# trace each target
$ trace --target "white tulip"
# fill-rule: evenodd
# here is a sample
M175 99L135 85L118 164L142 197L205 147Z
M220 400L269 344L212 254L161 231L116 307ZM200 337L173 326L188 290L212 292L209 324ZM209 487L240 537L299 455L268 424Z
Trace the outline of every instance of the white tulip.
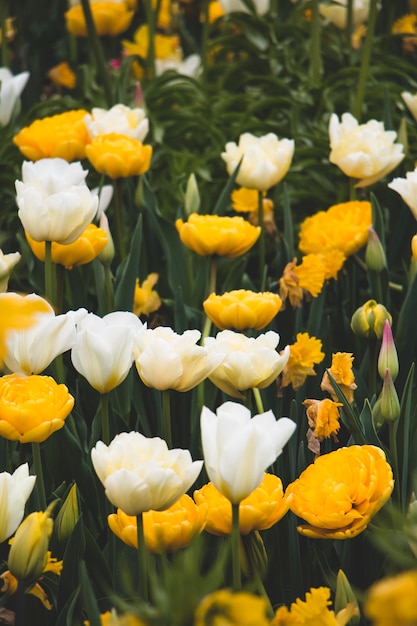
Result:
M128 515L137 515L150 510L160 511L169 508L193 485L201 470L203 461L192 461L189 450L175 449L169 450L165 441L157 437L148 438L137 432L124 433L117 434L108 447L100 440L91 451L92 462L98 477L104 486L106 495L110 502Z
M417 218L417 167L414 171L406 173L406 178L394 178L387 186L398 193L411 210L416 220Z
M6 353L4 357L4 363L11 372L29 375L42 373L56 357L70 349L74 344L76 336L76 323L88 313L85 309L81 309L56 316L52 308L50 313L38 316L34 324L27 328L16 331L9 331L6 342Z
M85 122L87 129L91 139L99 135L114 133L128 136L141 142L143 142L149 130L149 121L144 110L140 107L134 108L130 108L122 104L116 104L108 110L100 108L93 108L91 114L86 115Z
M282 371L288 361L290 350L288 345L280 355L276 350L279 342L279 335L272 331L260 335L256 338L250 338L242 333L226 330L218 333L215 337L207 337L204 342L204 346L212 353L220 353L226 355L220 365L210 374L209 379L225 393L237 398L243 397L239 392L254 388L266 388L275 380Z
M319 11L321 15L332 23L341 30L346 30L347 24L348 0L333 0L333 3L327 4L319 4ZM353 26L355 28L367 21L370 7L370 0L353 0L352 9Z
M16 264L20 261L22 255L18 252L4 254L0 248L0 292L3 293L7 291L8 283L11 273Z
M24 514L25 505L33 489L35 483L36 477L29 474L28 464L26 463L17 468L13 474L6 472L0 473L0 542L3 542L13 534L19 525L23 518Z
M101 393L106 393L121 384L128 374L134 359L133 348L135 334L143 329L143 325L134 313L117 311L109 314L102 318L90 312L77 323L76 339L71 351L71 358L73 365L77 372L84 376L92 387Z
M242 0L220 0L220 3L224 12L227 14L234 12L253 13ZM270 9L270 0L252 0L256 14L260 16L265 15Z
M0 126L4 127L9 123L19 98L29 78L29 72L23 72L14 76L13 75L8 68L0 67Z
M417 94L412 94L408 92L403 92L402 91L401 96L404 102L411 113L415 121L417 122Z
M205 466L209 479L220 492L233 503L237 504L252 493L261 482L265 471L277 458L295 430L296 424L288 418L275 419L274 414L270 411L251 417L250 411L243 405L233 402L226 402L217 409L216 414L204 406L201 413L201 434Z
M239 143L228 142L225 147L225 151L221 155L227 166L228 174L232 174L243 157L236 181L241 186L262 191L266 191L279 182L286 174L290 167L294 151L294 141L287 139L279 140L277 136L271 132L259 138L249 133L243 133L239 139Z
M182 335L175 333L171 328L162 326L151 329L147 329L137 336L135 348L135 362L138 373L145 385L160 390L174 389L183 392L189 391L210 375L215 368L219 365L224 355L212 353L205 348L195 345L202 335L199 330L187 330Z
M404 158L403 148L402 144L396 143L397 133L393 131L385 131L383 123L375 120L370 120L365 124L361 124L349 113L344 113L340 121L336 114L331 115L329 126L329 132L331 152L329 158L330 162L336 165L349 177L360 179L355 187L366 187L378 181L394 169Z
M24 162L22 168L22 181L17 180L15 184L17 196L18 214L24 228L35 241L52 241L63 244L73 243L84 231L96 215L98 207L98 197L91 192L84 182L88 172L83 170L80 162L69 163L63 159L57 158L43 159L36 162Z

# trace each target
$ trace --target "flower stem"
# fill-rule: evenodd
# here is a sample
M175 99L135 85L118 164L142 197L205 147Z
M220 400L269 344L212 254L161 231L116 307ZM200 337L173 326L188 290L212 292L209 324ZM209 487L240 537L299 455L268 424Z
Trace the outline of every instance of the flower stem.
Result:
M263 212L263 198L262 191L258 191L258 224L261 229L259 240L259 273L260 289L263 290L264 288L265 261L265 234Z
M89 0L81 0L81 3L85 19L88 36L88 40L91 44L97 73L103 86L105 98L109 107L112 105L112 90L103 50L95 25L92 14Z
M209 276L207 292L207 296L216 291L217 267L217 256L213 254L210 258L209 272ZM211 320L206 315L201 339L203 344L204 339L210 334L211 328Z
M108 392L101 394L100 398L101 402L101 414L102 436L102 440L104 444L108 445L110 441L109 414L109 393Z
M40 450L40 446L39 442L32 442L31 446L35 473L36 475L36 486L39 503L40 510L45 511L47 507L44 479L43 472L41 455Z
M252 390L256 405L258 413L260 414L264 413L264 409L262 399L259 388L252 388Z
M309 87L316 88L319 86L321 73L322 73L321 53L320 49L321 43L319 4L318 0L312 0L311 34L310 47Z
M353 114L359 122L361 118L364 98L369 70L373 43L377 12L378 0L370 0L369 17L368 16L367 32L362 54L361 66L360 67L357 92L353 110Z
M145 5L146 19L148 26L149 39L148 46L146 61L146 77L149 81L154 78L156 73L155 68L155 35L156 15L156 11L153 10L152 4L152 0L145 0Z
M15 626L25 626L26 622L25 621L25 601L26 597L25 592L25 584L22 582L18 582L16 593L15 608L14 622L13 622Z
M232 585L234 591L239 591L241 588L241 577L240 554L240 537L239 514L239 504L232 503L232 530L231 537L232 559Z
M148 579L148 556L145 541L143 519L143 513L141 513L136 516L137 520L137 530L138 552L138 564L139 586L139 596L147 603L149 602Z
M119 179L115 179L113 184L114 190L114 197L115 201L114 205L115 217L115 221L116 239L118 247L118 251L120 260L124 260L126 256L126 250L124 232L123 206L122 197L122 191L121 182Z
M172 448L172 433L171 426L170 403L170 394L169 390L162 390L162 402L163 418L164 438L169 448Z
M55 305L55 278L54 267L52 261L51 255L52 251L52 241L45 241L45 264L44 268L45 274L45 295L47 300L53 305Z

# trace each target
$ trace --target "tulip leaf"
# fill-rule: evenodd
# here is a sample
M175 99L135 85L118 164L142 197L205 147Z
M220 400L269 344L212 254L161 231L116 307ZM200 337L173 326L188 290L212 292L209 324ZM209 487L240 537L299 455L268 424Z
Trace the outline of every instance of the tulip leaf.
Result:
M97 543L91 531L84 525L85 551L85 560L88 571L98 590L100 597L108 596L113 593L113 587L110 569L107 561L103 553L103 551ZM110 540L115 539L112 535Z
M415 370L415 364L413 363L410 368L400 402L401 410L400 415L398 420L397 439L399 466L400 475L398 479L400 482L400 501L405 513L407 510L412 489L410 480L417 468L417 461L414 457L410 455L410 445L413 433L416 433L416 420L417 414L416 407L414 386Z
M230 197L243 160L243 155L235 169L227 180L226 184L221 192L217 202L214 207L212 212L215 215L221 216L225 214L227 207L230 207Z
M142 242L142 214L139 214L135 229L133 233L130 247L130 251L126 260L123 265L120 273L116 280L115 297L115 309L121 311L132 311L134 298L135 285L139 272L139 264Z
M83 622L82 618L77 620L75 614L79 603L81 591L81 587L79 585L68 597L66 602L59 611L57 617L56 626L82 626Z
M63 557L63 568L59 580L57 607L58 614L64 613L68 598L72 597L77 591L79 584L79 564L83 557L85 549L85 542L82 516L80 516L68 540Z
M363 408L360 414L359 419L363 427L364 432L366 440L368 444L377 446L381 448L388 454L386 448L381 441L376 431L373 417L372 413L372 409L368 399L365 399Z
M80 567L80 579L82 591L83 603L90 625L91 626L101 626L100 611L94 593L90 579L89 573L87 570L85 562L81 560Z
M395 338L395 342L397 349L399 362L401 363L401 369L398 378L401 388L401 380L404 376L403 372L408 370L411 364L415 358L417 341L417 325L415 322L415 312L417 309L417 273L413 278L410 284L399 314Z

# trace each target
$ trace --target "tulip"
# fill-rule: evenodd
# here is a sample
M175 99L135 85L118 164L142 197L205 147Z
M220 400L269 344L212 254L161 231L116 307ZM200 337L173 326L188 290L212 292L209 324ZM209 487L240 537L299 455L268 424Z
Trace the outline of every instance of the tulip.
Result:
M162 303L158 293L153 289L158 281L159 277L158 273L151 273L143 282L141 286L138 278L136 281L134 295L133 310L134 314L138 316L143 315L147 316L156 311L161 307Z
M53 528L53 522L50 516L51 510L50 506L45 512L35 512L30 514L21 524L17 530L10 551L8 561L9 569L12 574L19 582L23 582L28 586L36 582L40 577L43 572L48 560L48 547Z
M417 121L417 94L412 94L408 92L403 92L402 91L401 96L407 107L411 113L415 121Z
M406 173L406 178L394 178L388 185L389 188L397 192L410 209L415 219L417 219L417 167L414 171Z
M78 322L75 342L71 350L71 359L76 371L86 378L91 386L102 394L106 393L118 386L127 376L134 360L133 348L134 344L134 334L143 328L142 324L134 313L116 311L101 318L91 312Z
M236 181L241 186L260 191L266 191L279 182L286 174L290 167L294 151L294 141L287 139L279 140L275 134L269 133L261 137L257 137L249 133L245 133L240 136L238 144L232 142L226 143L225 150L221 155L226 164L229 175L233 174L242 158Z
M248 7L242 0L219 0L224 13L228 14L233 12L254 13ZM270 0L254 0L253 3L255 13L260 16L265 15L270 9Z
M71 348L75 341L76 335L76 322L88 313L85 309L81 309L56 316L51 307L50 313L40 316L32 326L26 329L10 332L7 339L7 351L4 358L5 364L9 370L15 373L22 373L28 375L42 373L58 355L62 354ZM42 350L38 349L42 344Z
M76 75L71 68L68 62L64 61L51 68L48 73L48 77L59 91L62 86L70 90L74 89L76 85Z
M17 252L6 254L0 249L0 292L3 293L7 291L8 286L8 282L12 271L15 266L21 259L21 253Z
M35 476L29 476L28 463L21 465L11 474L4 472L0 473L0 544L12 535L22 520L24 513L25 505L34 487L36 478Z
M350 113L344 113L340 121L336 114L331 115L329 126L329 132L331 152L329 158L330 162L337 165L347 176L358 179L357 187L366 187L378 181L394 169L404 159L403 145L396 143L397 133L393 131L385 131L384 124L373 119L364 124L360 124Z
M241 331L247 329L251 329L260 330L269 324L278 313L282 305L282 300L277 294L270 292L259 293L241 289L232 291L219 295L212 293L203 303L203 307L206 314L213 323L220 329L233 329Z
M92 463L99 479L105 488L106 496L114 506L119 508L128 515L136 516L150 510L161 511L169 508L193 485L201 470L203 461L192 461L189 450L175 449L169 450L165 441L157 437L148 438L137 432L125 432L117 435L108 446L99 440L91 452Z
M228 589L220 589L209 594L204 597L196 609L195 616L194 626L206 626L209 624L215 624L227 626L265 626L270 626L271 622L267 615L268 605L266 598L242 591L234 593ZM212 616L215 616L213 621Z
M97 34L101 36L115 36L120 34L126 30L130 25L133 18L134 12L129 6L128 2L124 0L90 0L91 12ZM69 33L75 36L82 37L88 37L88 31L82 6L79 4L73 4L65 14L66 27Z
M29 78L29 72L23 72L17 75L13 76L9 69L1 66L0 71L0 127L8 126L21 94Z
M333 3L329 4L320 4L319 7L320 14L341 30L345 30L347 26L348 0L333 0ZM370 4L370 0L353 0L352 5L352 14L353 26L355 28L367 21L369 12Z
M226 402L217 409L216 414L204 406L201 413L201 431L203 451L206 470L211 481L218 490L234 504L238 504L252 493L262 481L266 467L270 466L281 453L283 448L296 428L295 422L287 418L276 420L271 410L251 418L250 411L242 405L234 402Z
M262 389L266 388L280 375L289 358L290 350L288 345L280 355L275 349L279 342L279 335L272 330L255 338L248 338L243 334L227 330L219 333L215 338L209 337L205 338L204 345L211 354L223 355L223 360L209 376L209 380L225 393L237 398L242 397L240 392L255 388Z
M364 604L364 614L371 622L375 626L389 626L405 624L412 624L417 622L417 572L414 568L397 574L380 579L373 583L367 592Z
M18 214L24 228L35 241L52 241L64 244L69 244L73 242L82 234L97 212L98 204L98 197L92 194L85 183L85 178L89 172L83 170L80 162L68 164L64 159L42 159L34 163L24 162L22 168L22 181L16 181L17 202L19 209Z
M398 357L392 333L391 325L388 319L386 319L384 325L381 348L380 349L378 360L378 372L383 381L386 375L386 370L388 370L391 376L393 381L396 379L399 369L399 364Z
M380 339L383 333L385 322L387 319L390 324L392 320L391 316L387 310L382 304L378 304L375 300L368 300L365 304L357 309L352 316L351 321L351 328L354 333L367 337Z
M152 156L152 147L149 145L143 145L140 141L122 134L113 133L97 135L86 148L86 156L97 172L104 174L113 179L137 176L144 173L149 169Z
M222 360L223 354L214 354L206 348L196 345L201 336L200 330L187 330L181 335L174 332L171 328L159 326L153 329L147 329L137 335L135 346L135 361L138 374L145 385L161 391L171 389L182 392L186 392L194 388L203 380L209 376Z
M14 136L13 141L26 158L32 161L37 161L44 158L62 158L69 162L85 158L85 146L90 141L84 120L87 110L79 109L35 120L32 124L20 130L18 134Z
M387 369L385 373L380 399L381 399L380 410L381 416L383 420L390 423L394 422L399 418L401 410L400 402L394 385L393 379L388 369Z
M99 135L114 133L130 137L142 143L148 132L149 126L149 122L143 109L139 107L132 109L122 104L118 104L107 110L96 107L92 109L92 113L86 115L85 122L89 135L91 139Z

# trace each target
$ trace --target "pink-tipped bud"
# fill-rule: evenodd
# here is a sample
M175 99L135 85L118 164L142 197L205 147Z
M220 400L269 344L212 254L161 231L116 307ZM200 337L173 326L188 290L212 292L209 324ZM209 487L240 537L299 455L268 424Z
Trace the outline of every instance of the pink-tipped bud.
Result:
M386 369L388 370L393 381L396 379L399 369L398 357L389 320L387 319L384 324L381 347L378 360L378 370L381 380L385 378Z

